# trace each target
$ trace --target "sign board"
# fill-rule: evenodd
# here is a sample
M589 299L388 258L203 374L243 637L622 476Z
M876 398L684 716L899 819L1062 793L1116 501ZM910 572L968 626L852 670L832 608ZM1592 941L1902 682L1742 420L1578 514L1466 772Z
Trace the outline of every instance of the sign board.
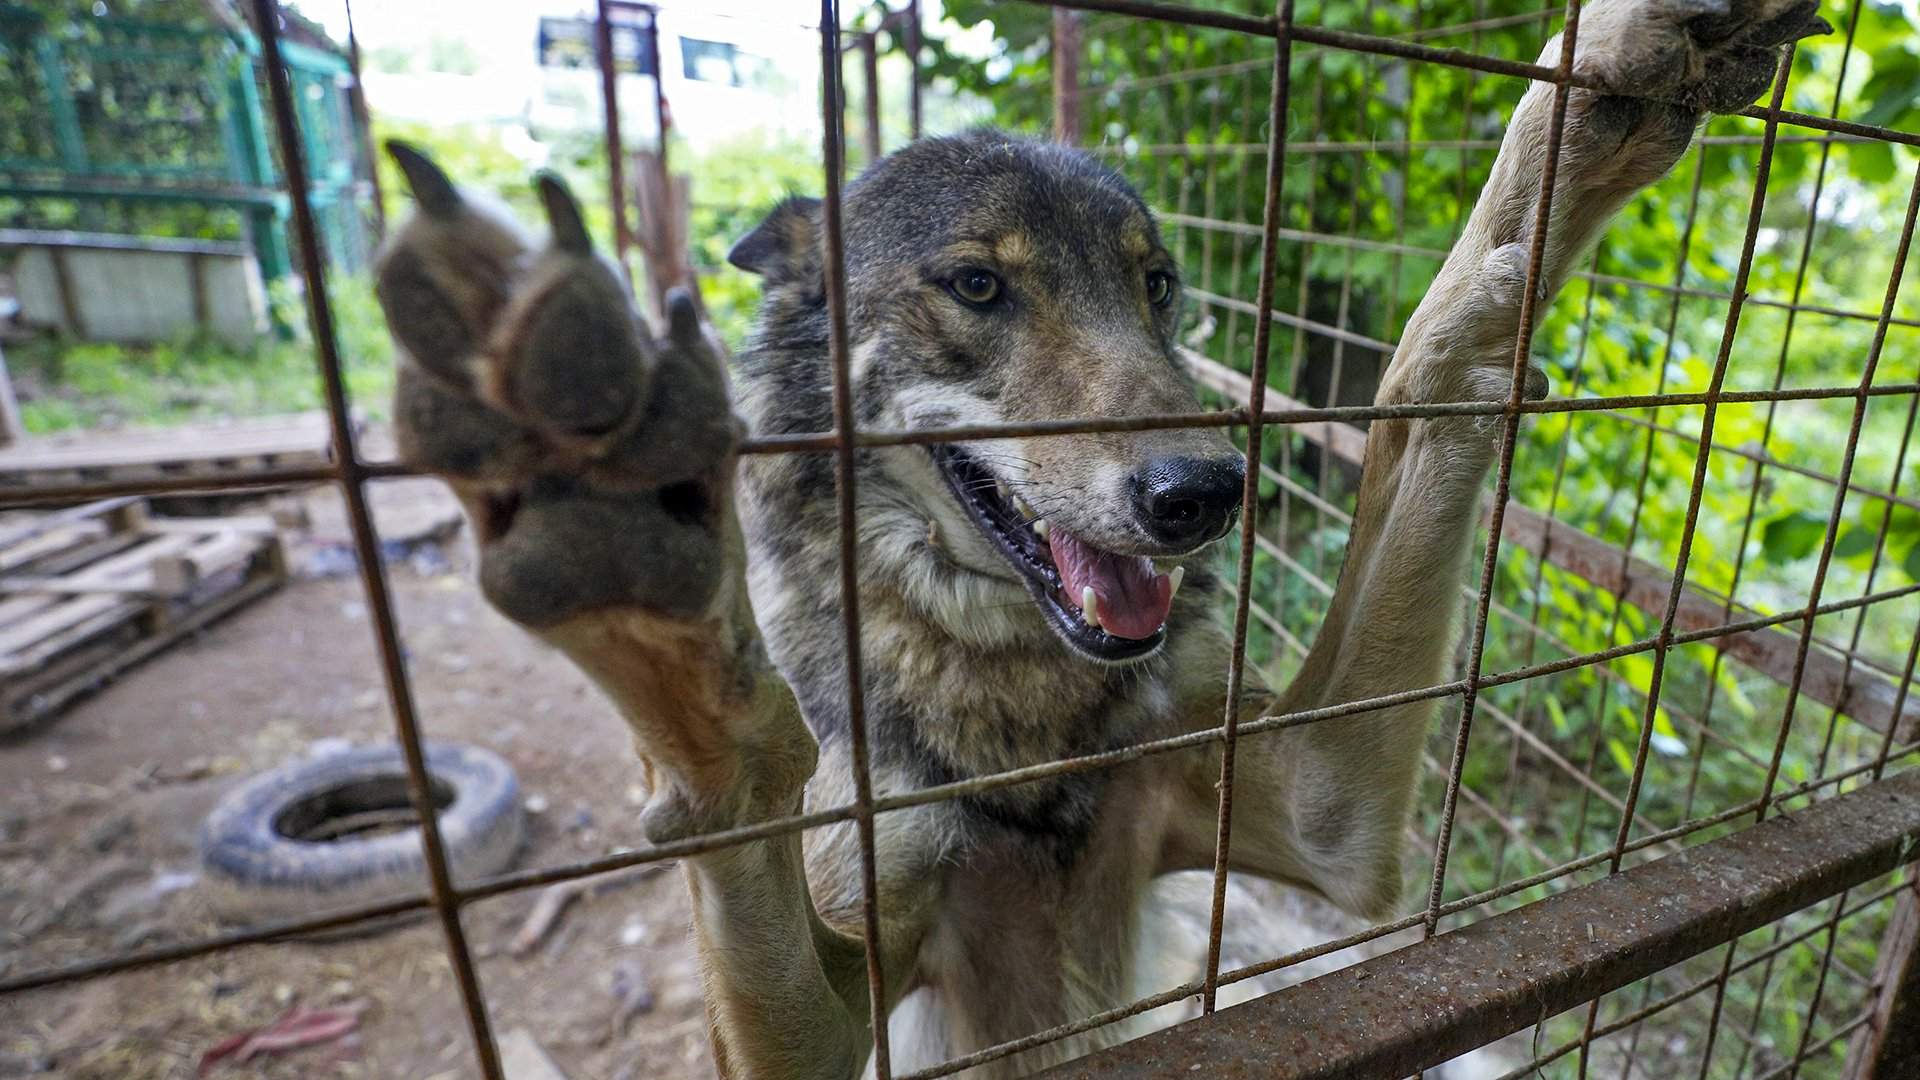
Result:
M539 20L538 41L538 63L544 67L571 69L596 69L596 22L589 18L543 17ZM647 40L653 31L652 27L614 23L611 27L612 47L615 73L630 75L652 75L651 59L653 52Z

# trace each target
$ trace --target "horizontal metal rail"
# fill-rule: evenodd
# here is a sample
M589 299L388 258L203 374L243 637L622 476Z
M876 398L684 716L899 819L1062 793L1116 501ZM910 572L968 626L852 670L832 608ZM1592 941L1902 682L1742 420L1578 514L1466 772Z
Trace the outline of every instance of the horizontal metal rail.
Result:
M1244 408L1208 412L1112 417L1086 417L1011 423L989 423L908 429L864 429L853 434L853 443L861 448L938 444L983 439L1245 426L1249 418ZM339 481L344 474L338 466L286 468L261 468L224 474L34 485L0 485L0 509L121 496L251 489L297 483ZM1260 423L1290 425L1382 419L1424 419L1449 416L1499 416L1510 407L1505 402L1457 401L1413 404L1306 407L1262 410ZM1527 400L1512 407L1518 414L1533 415L1704 406L1711 396L1704 391ZM1723 404L1851 399L1864 393L1858 386L1820 386L1771 390L1725 391L1711 397ZM834 451L838 437L830 433L812 432L787 435L748 437L738 450L744 455ZM418 470L399 462L360 462L354 470L357 478L376 479L418 475ZM1865 389L1867 397L1897 397L1920 393L1920 383L1888 383Z
M1195 1062L1206 1062L1211 1077L1257 1076L1271 1080L1331 1080L1336 1077L1408 1075L1530 1026L1920 858L1920 772L1907 772L1664 858L1252 1001L1106 1050L1039 1074L1050 1079L1190 1077Z
M1684 107L1686 103L1648 95L1626 95L1579 72L1562 73L1553 67L1473 53L1464 50L1426 46L1409 41L1289 21L1283 30L1295 43L1328 47L1369 55L1393 57L1466 70L1517 77ZM1284 24L1276 17L1258 17L1137 0L1020 0L1038 6L1104 12L1179 25L1229 30L1260 37L1278 38ZM1730 114L1759 120L1919 147L1920 134L1757 104Z

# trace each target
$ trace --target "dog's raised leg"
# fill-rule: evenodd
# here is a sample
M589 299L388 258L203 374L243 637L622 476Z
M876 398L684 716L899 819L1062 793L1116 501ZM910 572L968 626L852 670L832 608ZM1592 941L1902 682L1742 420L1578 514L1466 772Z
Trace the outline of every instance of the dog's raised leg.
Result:
M1574 71L1620 92L1660 97L1664 103L1577 89L1570 92L1539 287L1540 303L1550 300L1614 213L1634 192L1661 176L1684 154L1703 111L1743 108L1769 86L1783 43L1829 29L1806 0L1598 0L1585 6L1577 36ZM1498 416L1373 421L1347 558L1325 621L1293 685L1261 711L1291 712L1341 704L1445 682L1461 603L1458 588L1502 421ZM1357 913L1382 915L1399 895L1402 841L1432 702L1425 700L1248 739L1239 748L1231 856L1235 866L1309 885ZM1554 101L1554 87L1537 83L1522 97L1467 228L1406 328L1376 397L1379 404L1507 400ZM1172 865L1211 864L1217 756L1189 772L1195 807L1170 859ZM1542 397L1546 379L1530 367L1526 395ZM1543 65L1559 64L1561 42L1556 37L1540 57Z
M720 353L684 293L671 297L668 336L655 342L632 307L617 269L594 255L571 195L551 176L539 180L553 238L537 252L511 222L463 197L433 163L407 146L392 146L420 208L380 257L377 290L403 356L396 407L399 440L406 459L445 478L464 502L480 545L482 590L496 609L558 647L600 684L628 721L653 790L643 821L650 840L663 842L796 813L818 752L789 690L765 658L744 587L742 542L732 503L737 426L727 400ZM862 945L822 922L809 895L797 833L685 858L716 1059L723 1076L843 1080L856 1074L870 1047Z

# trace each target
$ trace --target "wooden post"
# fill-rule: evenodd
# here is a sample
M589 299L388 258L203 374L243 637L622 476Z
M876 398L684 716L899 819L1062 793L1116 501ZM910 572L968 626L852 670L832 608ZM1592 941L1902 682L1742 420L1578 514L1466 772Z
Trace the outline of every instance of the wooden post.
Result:
M1885 932L1872 985L1878 995L1871 1022L1854 1034L1844 1074L1845 1080L1917 1080L1920 1076L1920 874L1910 870L1910 881L1896 897L1894 909Z
M347 28L348 56L352 81L348 94L350 112L358 131L358 146L365 160L370 183L376 238L384 239L386 230L383 194L379 177L378 161L372 137L370 114L365 98L362 80L361 53L354 27L351 0L346 0L344 9Z
M663 189L669 186L668 139L670 123L669 109L664 91L664 77L659 45L658 10L647 7L648 23L644 44L647 62L652 71L656 137L657 181Z
M1055 141L1068 145L1078 145L1081 140L1080 89L1079 71L1082 48L1082 16L1079 11L1055 8L1053 12L1052 35L1052 64Z
M599 67L603 102L604 136L608 160L609 188L616 259L623 271L630 273L627 260L629 233L627 226L623 141L620 135L616 61L613 48L612 26L608 0L597 0L596 31L596 50Z
M922 133L922 90L920 64L921 40L921 20L919 0L909 0L905 13L906 25L903 38L910 65L909 135L912 140L918 140Z
M878 160L882 155L881 116L879 98L877 33L868 33L860 36L859 45L862 55L865 88L864 97L865 126L864 133L864 147L868 165Z
M20 441L25 434L11 380L5 361L4 353L0 351L0 446L12 445Z

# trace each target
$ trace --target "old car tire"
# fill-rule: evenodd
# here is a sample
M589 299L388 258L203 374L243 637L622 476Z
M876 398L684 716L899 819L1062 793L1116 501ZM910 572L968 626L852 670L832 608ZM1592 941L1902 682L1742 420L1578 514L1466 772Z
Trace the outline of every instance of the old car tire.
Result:
M289 919L421 893L429 887L418 824L408 825L406 771L398 745L355 748L290 763L252 778L224 797L203 822L200 839L205 892L214 910L225 918L255 922ZM425 748L443 845L454 880L461 883L500 871L512 861L523 839L524 821L517 780L510 766L496 754L469 745L430 744ZM384 832L361 832L363 828L383 822Z

